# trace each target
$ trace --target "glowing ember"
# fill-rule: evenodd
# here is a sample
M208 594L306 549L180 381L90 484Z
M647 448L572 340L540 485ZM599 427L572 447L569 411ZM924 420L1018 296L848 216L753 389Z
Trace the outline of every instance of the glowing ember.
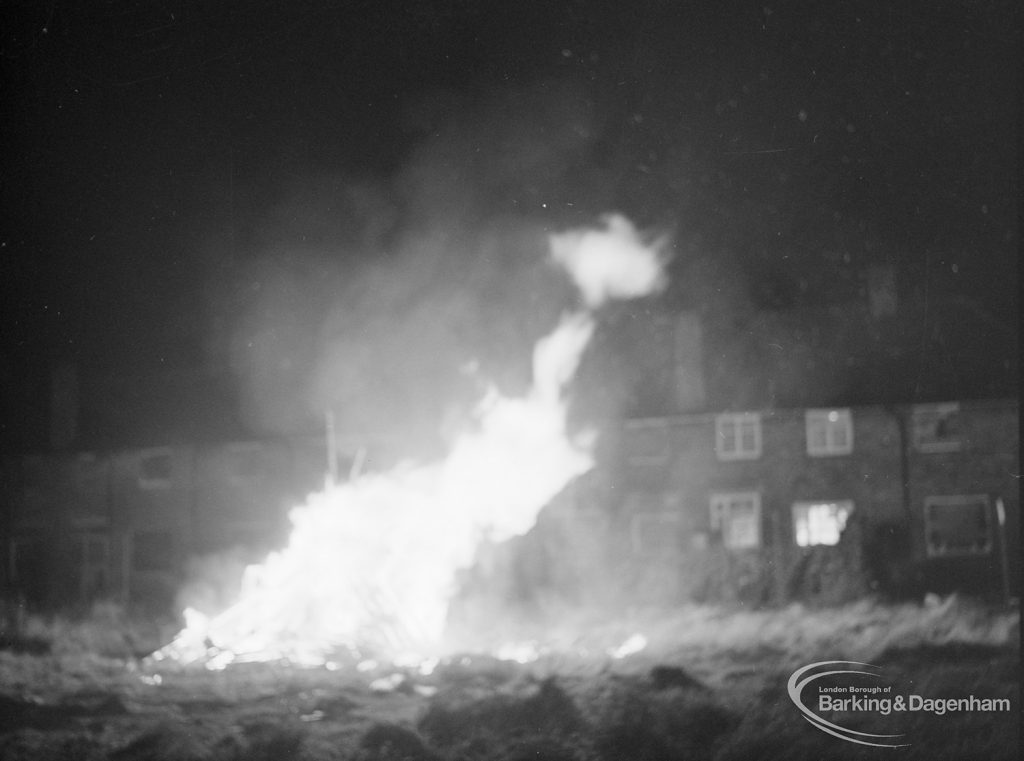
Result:
M290 515L294 527L286 548L245 571L239 602L211 619L191 609L185 611L186 626L173 642L152 656L157 660L200 661L214 670L239 661L287 660L307 665L333 664L344 651L355 664L370 655L413 666L438 653L457 571L470 565L482 540L500 541L530 530L540 509L572 479L592 466L586 441L571 441L565 429L565 392L595 325L589 310L567 316L534 350L534 387L524 399L506 399L492 391L479 408L477 426L457 439L448 457L439 463L403 466L384 474L370 474L312 495ZM605 231L570 232L552 238L553 257L568 269L592 309L609 297L634 297L662 286L658 251L644 246L632 226L623 217L609 217Z

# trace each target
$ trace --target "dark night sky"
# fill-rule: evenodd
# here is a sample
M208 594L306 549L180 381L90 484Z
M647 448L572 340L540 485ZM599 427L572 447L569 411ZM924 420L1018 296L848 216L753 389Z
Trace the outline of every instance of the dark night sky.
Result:
M445 249L477 250L504 230L545 230L619 209L643 224L674 229L684 269L702 261L754 293L759 279L788 278L823 267L828 251L850 251L856 264L884 262L897 266L903 289L922 288L987 315L1000 350L1016 345L1017 182L1019 27L1013 3L1001 0L769 2L532 3L411 0L404 2L110 0L82 2L6 3L3 39L3 225L0 246L3 380L10 388L36 384L52 361L68 357L95 368L139 369L194 364L231 349L231 337L218 344L218 331L234 331L245 310L271 307L238 294L267 286L269 261L289 263L292 289L364 280L379 262L421 260L409 241L442 234ZM309 325L331 310L331 295L311 295ZM673 297L686 302L685 285Z

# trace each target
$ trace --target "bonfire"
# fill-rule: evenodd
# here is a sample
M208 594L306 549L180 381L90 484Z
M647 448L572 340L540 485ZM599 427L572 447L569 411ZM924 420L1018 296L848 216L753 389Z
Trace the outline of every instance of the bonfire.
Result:
M399 664L427 663L445 652L445 623L458 572L473 563L479 547L524 534L533 526L540 510L573 479L592 467L593 433L570 436L566 423L568 390L584 350L595 329L595 312L610 299L632 299L664 288L665 240L646 240L625 217L609 215L601 229L572 230L550 236L550 258L567 272L579 290L581 306L567 314L533 349L533 385L523 398L506 398L492 388L479 405L473 426L458 436L446 457L434 463L404 463L388 472L364 475L346 483L330 484L291 512L292 531L286 547L245 570L239 601L212 617L190 608L184 611L186 626L172 642L153 654L153 661L200 662L212 670L245 661L279 661L332 667L383 658ZM494 643L494 649L508 650L508 643Z

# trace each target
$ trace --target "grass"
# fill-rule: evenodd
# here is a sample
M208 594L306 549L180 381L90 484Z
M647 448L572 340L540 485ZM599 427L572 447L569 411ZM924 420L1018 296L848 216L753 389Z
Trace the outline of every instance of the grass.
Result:
M516 635L535 639L548 653L525 666L478 656L453 659L429 677L409 675L409 681L427 689L377 693L369 683L388 671L357 674L260 663L219 672L161 666L159 673L137 657L142 643L158 640L159 626L133 620L115 607L101 607L78 617L27 617L3 623L0 644L0 759L33 759L220 761L295 759L302 761L461 761L546 759L550 761L672 761L676 759L865 759L888 753L906 759L1016 759L1019 751L1019 611L951 597L926 604L884 605L868 601L833 609L786 608L767 612L697 606L670 611L636 610L615 620L579 615L571 623L524 626ZM898 718L912 746L896 751L865 748L827 736L802 719L785 692L791 671L816 659L846 659L870 661L917 694L939 697L1010 697L1011 714L908 714ZM638 630L650 641L644 651L616 661L605 654Z
M59 655L94 655L113 658L130 658L145 655L167 641L180 626L180 622L166 618L157 620L129 615L121 605L108 601L100 601L83 610L68 614L47 614L26 612L21 608L11 605L0 607L0 650L38 654L53 653Z

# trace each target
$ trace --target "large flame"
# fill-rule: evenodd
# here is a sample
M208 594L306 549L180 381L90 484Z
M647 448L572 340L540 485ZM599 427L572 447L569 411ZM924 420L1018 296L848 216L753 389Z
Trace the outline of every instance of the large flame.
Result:
M356 658L372 655L397 660L420 660L440 653L448 606L459 570L471 564L482 540L499 541L528 532L540 511L569 481L592 466L587 439L573 441L566 431L565 392L595 327L591 310L608 297L631 297L657 289L662 283L657 251L643 246L631 224L622 217L609 217L605 230L566 233L552 238L552 252L582 290L587 309L566 316L534 349L533 388L523 399L507 399L492 391L480 406L476 426L459 437L445 460L425 465L404 465L384 474L368 474L349 482L328 487L291 512L293 528L287 547L246 570L238 603L211 619L189 608L183 632L153 657L188 662L201 661L213 669L241 660L284 660L305 664L325 664L345 649Z

